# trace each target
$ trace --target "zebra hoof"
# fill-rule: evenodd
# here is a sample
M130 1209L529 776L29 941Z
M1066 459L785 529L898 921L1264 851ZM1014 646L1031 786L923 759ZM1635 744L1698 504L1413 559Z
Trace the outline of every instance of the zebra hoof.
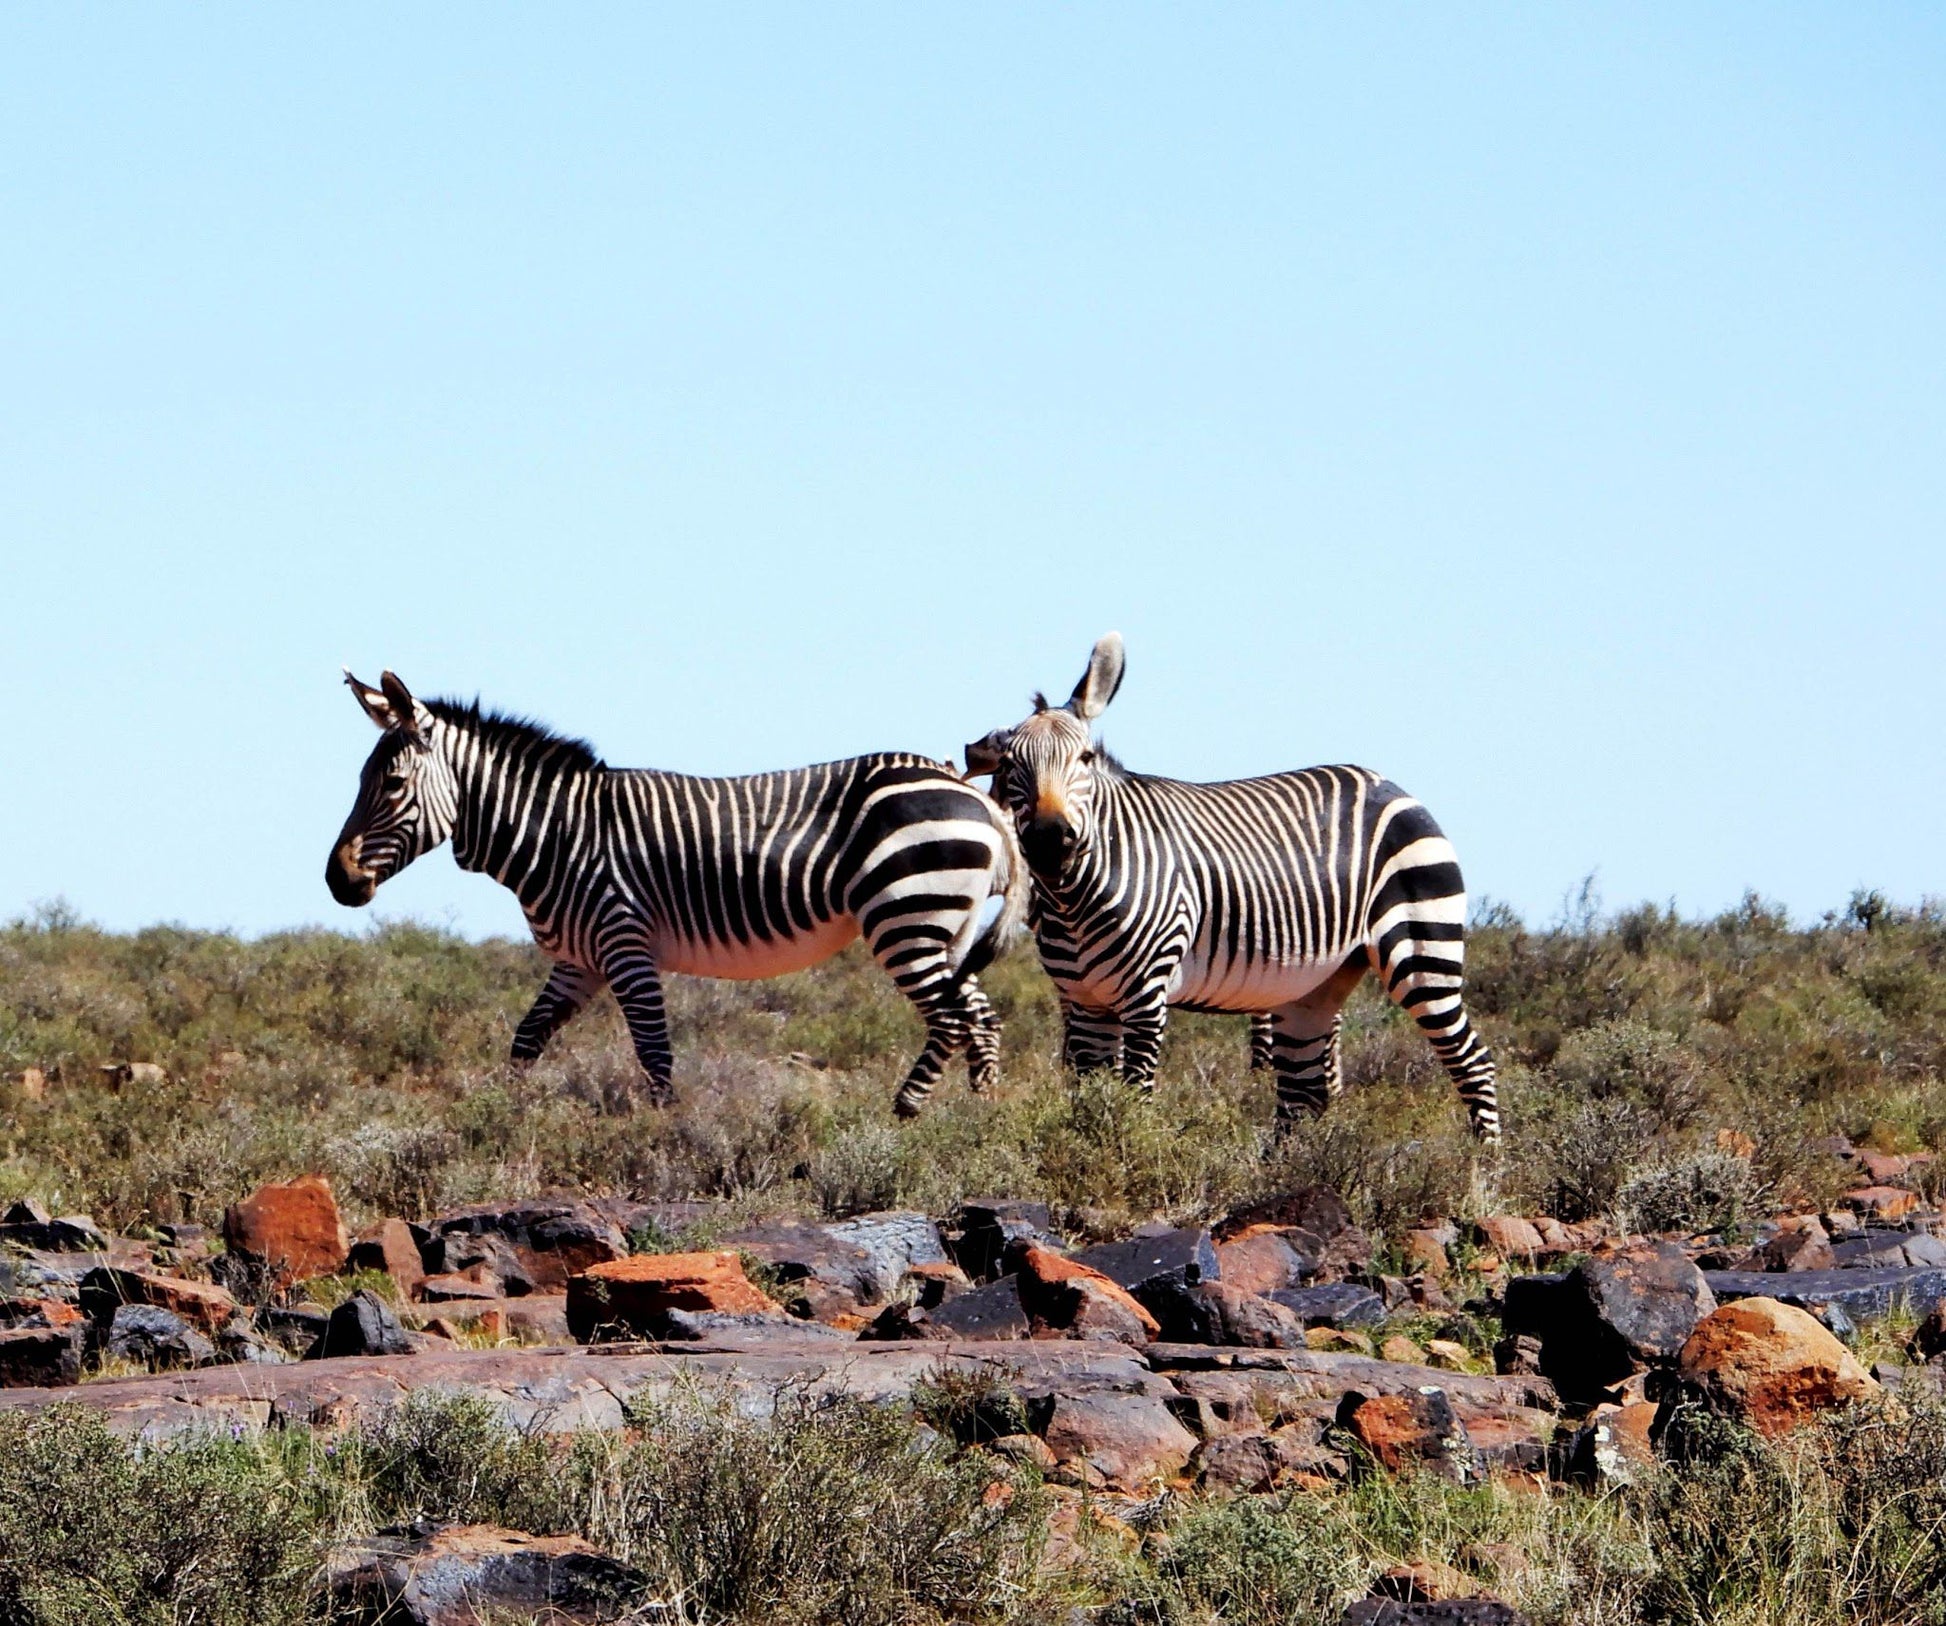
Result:
M918 1117L922 1109L922 1103L914 1102L902 1094L895 1099L894 1108L895 1117L901 1120L910 1120Z

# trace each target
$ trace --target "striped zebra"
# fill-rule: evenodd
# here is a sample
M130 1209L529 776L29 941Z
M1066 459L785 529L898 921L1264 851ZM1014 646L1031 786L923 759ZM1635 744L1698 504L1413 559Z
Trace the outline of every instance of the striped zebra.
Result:
M973 975L1003 948L1024 916L1030 885L1010 823L998 807L949 767L917 755L887 753L766 774L719 779L607 767L588 745L523 721L443 699L419 702L390 671L376 690L346 674L346 682L383 735L364 766L354 807L332 848L325 879L335 900L353 908L368 903L381 883L450 837L459 867L488 874L515 892L552 973L513 1037L512 1060L524 1065L606 984L619 1001L652 1102L671 1100L672 1057L661 979L665 971L741 980L776 976L824 962L859 936L924 1019L927 1039L895 1098L900 1117L918 1113L954 1052L967 1049L972 1088L983 1091L998 1075L998 1019Z
M1151 1086L1169 1007L1251 1013L1254 1054L1266 1011L1281 1134L1304 1112L1320 1113L1343 1085L1338 1040L1344 1003L1368 969L1376 970L1389 996L1414 1018L1456 1085L1476 1135L1489 1143L1500 1137L1493 1060L1466 1015L1463 1000L1465 893L1455 853L1428 812L1397 786L1362 767L1322 767L1218 784L1196 784L1129 772L1092 741L1091 726L1120 688L1125 660L1121 638L1102 638L1068 704L1053 708L1038 694L1032 716L967 747L968 774L993 773L995 797L1013 813L1035 882L1030 921L1065 1016L1064 1061L1078 1069L1119 1066L1126 1081Z

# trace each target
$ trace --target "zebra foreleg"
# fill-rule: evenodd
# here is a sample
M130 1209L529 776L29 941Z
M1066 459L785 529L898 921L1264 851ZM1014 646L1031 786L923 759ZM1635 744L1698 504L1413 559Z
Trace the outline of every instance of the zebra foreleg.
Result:
M651 1105L666 1106L673 1102L673 1055L662 987L654 958L645 949L629 948L614 951L605 963L606 978L620 1005L645 1082L647 1099Z
M1122 1076L1125 1083L1138 1087L1146 1094L1152 1092L1166 1026L1168 1009L1166 1001L1159 991L1151 998L1138 1005L1125 1007L1118 1013L1122 1034Z
M1063 1065L1069 1072L1078 1073L1100 1070L1119 1070L1122 1058L1122 1027L1119 1018L1111 1011L1085 1008L1063 1002Z
M513 1038L510 1060L517 1067L525 1067L538 1059L553 1036L585 1007L602 985L601 976L565 961L557 961L535 1002L519 1024Z
M976 1025L960 990L953 990L943 977L937 993L922 992L913 996L927 1027L927 1040L897 1092L894 1105L895 1114L901 1118L915 1118L924 1107L951 1057L972 1041Z

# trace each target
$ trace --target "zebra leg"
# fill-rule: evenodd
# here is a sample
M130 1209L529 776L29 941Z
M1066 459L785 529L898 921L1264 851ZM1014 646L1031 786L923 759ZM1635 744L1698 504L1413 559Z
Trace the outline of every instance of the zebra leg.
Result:
M673 1058L665 1003L659 975L653 955L640 946L631 944L613 949L604 961L605 976L619 1003L647 1086L647 1098L652 1105L665 1106L673 1102Z
M1273 1022L1270 1013L1252 1013L1248 1018L1249 1060L1249 1071L1269 1071L1273 1065Z
M1281 1140L1302 1116L1320 1116L1343 1088L1339 1039L1344 1004L1369 967L1362 950L1309 995L1271 1012L1272 1063L1277 1095L1275 1133Z
M927 1040L895 1096L894 1111L899 1118L914 1118L923 1109L951 1057L973 1039L976 1023L961 990L952 987L950 977L942 972L936 986L919 991L911 996L927 1026Z
M1159 991L1139 1005L1125 1006L1118 1014L1122 1030L1122 1077L1126 1083L1137 1086L1146 1094L1152 1091L1167 1021L1167 1002Z
M599 975L565 961L559 961L554 964L546 983L530 1009L517 1027L512 1043L510 1060L517 1066L525 1066L538 1059L551 1039L563 1026L583 1009L603 984Z
M968 1041L969 1086L975 1094L985 1094L999 1079L1001 1025L997 1013L983 990L970 975L961 984L962 998L969 1011L972 1023Z
M1063 1001L1063 1065L1069 1071L1079 1073L1107 1069L1119 1069L1122 1057L1122 1028L1120 1020L1113 1012L1071 1005Z
M1485 1144L1497 1144L1501 1134L1493 1056L1470 1022L1463 1001L1463 940L1445 923L1434 923L1440 934L1403 932L1391 941L1383 972L1387 993L1417 1023L1452 1080L1467 1110L1473 1135Z

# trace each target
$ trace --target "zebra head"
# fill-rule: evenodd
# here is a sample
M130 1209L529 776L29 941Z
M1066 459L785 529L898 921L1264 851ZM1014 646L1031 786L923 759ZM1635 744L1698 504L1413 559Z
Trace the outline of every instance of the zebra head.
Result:
M433 743L436 719L392 671L383 672L379 690L362 683L346 671L345 680L365 712L383 733L362 769L357 799L332 849L326 872L327 884L336 902L357 908L370 902L380 884L450 836L457 810L457 787L451 765Z
M1037 693L1034 713L1012 729L997 730L966 748L968 775L992 773L994 794L1014 818L1029 865L1042 879L1058 880L1093 838L1098 758L1090 726L1112 700L1124 677L1125 653L1121 635L1110 632L1095 645L1085 672L1065 706L1052 707Z

